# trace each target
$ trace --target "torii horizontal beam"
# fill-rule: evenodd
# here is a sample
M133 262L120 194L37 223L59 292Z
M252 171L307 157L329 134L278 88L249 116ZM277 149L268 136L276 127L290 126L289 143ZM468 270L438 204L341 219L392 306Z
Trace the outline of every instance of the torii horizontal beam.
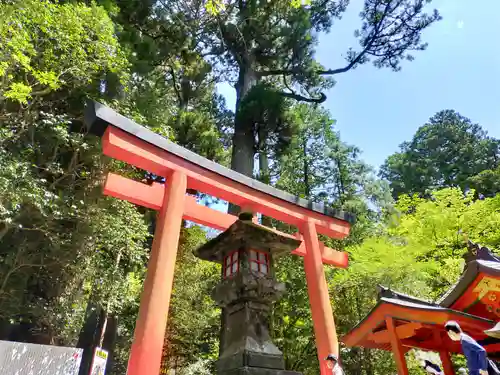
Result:
M271 197L246 185L231 180L214 172L192 164L181 158L158 148L114 127L107 127L102 140L103 152L104 154L160 176L165 176L175 170L187 175L187 187L227 201L240 206L250 206L258 212L295 226L300 229L308 222L313 222L318 233L332 238L343 239L349 234L350 226L349 222L334 217L330 217L305 208L296 206L289 202Z
M104 194L128 201L135 204L156 210L160 210L163 201L165 192L165 186L158 183L154 183L150 185L132 180L113 173L109 173L104 186ZM198 204L195 197L186 195L184 211L184 219L219 230L225 230L237 220L236 216L221 212L213 209L209 207ZM320 242L323 263L331 265L340 268L348 268L348 253L337 251L325 246ZM304 241L292 254L300 256L305 256L306 252ZM296 238L295 236L274 230L280 235L292 238Z

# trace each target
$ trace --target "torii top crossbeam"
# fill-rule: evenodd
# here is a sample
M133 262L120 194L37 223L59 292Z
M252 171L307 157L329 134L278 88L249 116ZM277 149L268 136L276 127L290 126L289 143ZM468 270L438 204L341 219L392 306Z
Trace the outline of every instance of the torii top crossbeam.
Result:
M166 178L165 185L156 184L149 185L109 173L104 188L104 193L143 206L160 210L146 279L127 374L132 375L158 375L164 333L170 297L180 225L183 218L211 227L224 230L234 223L236 217L198 204L195 198L186 194L186 190L191 189L216 197L295 226L304 240L294 254L303 256L320 363L328 353L338 353L338 345L326 281L322 265L327 264L345 268L348 262L347 254L326 247L318 241L317 233L340 239L348 235L353 216L291 195L233 171L181 147L99 103L90 102L85 115L85 123L89 132L102 138L102 148L105 155ZM322 363L321 374L326 374L328 370Z

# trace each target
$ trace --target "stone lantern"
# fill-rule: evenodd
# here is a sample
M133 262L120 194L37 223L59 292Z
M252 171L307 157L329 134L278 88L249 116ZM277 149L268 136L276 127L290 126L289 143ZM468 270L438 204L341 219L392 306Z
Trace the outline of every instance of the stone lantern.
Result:
M282 236L263 226L253 223L250 215L242 214L236 222L224 232L204 245L195 252L200 259L221 263L222 268L221 282L214 289L212 297L223 310L220 354L217 363L217 375L298 375L298 373L284 370L284 361L282 352L274 345L269 334L269 315L272 304L282 296L285 290L284 284L277 282L274 274L273 261L276 256L293 251L300 245L300 241L289 237Z

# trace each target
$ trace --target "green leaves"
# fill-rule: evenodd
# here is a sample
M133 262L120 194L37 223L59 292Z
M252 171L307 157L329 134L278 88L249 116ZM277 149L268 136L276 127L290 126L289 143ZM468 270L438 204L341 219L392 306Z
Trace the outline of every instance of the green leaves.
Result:
M451 110L439 111L428 123L419 128L411 141L403 143L400 147L401 151L388 157L381 169L380 176L389 181L395 197L404 194L411 194L415 193L426 194L428 190L450 187L460 187L464 189L474 186L480 187L483 194L490 194L495 191L494 182L483 182L487 185L481 186L481 177L472 178L485 170L493 170L499 166L500 141L487 136L486 132L477 124L473 124L470 120Z
M0 30L0 76L4 77L0 89L0 94L5 98L25 104L35 96L44 95L64 87L68 88L80 84L86 84L106 71L119 73L123 79L126 75L127 61L115 37L114 26L106 11L95 4L88 6L78 3L59 4L44 0L28 0L22 2L6 3L0 4L0 17L3 21Z
M182 229L175 274L176 274L172 296L170 312L170 321L165 341L170 344L164 348L164 358L167 364L173 357L177 358L179 368L184 367L185 374L190 374L196 368L200 368L201 373L207 369L208 365L199 359L214 360L218 357L218 339L220 318L220 311L210 297L212 290L220 279L220 268L217 264L200 260L193 255L193 250L202 245L206 240L206 234L201 228L194 226ZM196 312L194 317L192 312Z
M469 178L468 181L471 187L475 189L478 194L486 196L494 196L500 192L500 165L495 169L487 169L481 172L476 175Z
M27 104L29 99L31 98L32 87L20 82L10 84L10 88L3 93L4 97L12 100L20 102L22 104Z

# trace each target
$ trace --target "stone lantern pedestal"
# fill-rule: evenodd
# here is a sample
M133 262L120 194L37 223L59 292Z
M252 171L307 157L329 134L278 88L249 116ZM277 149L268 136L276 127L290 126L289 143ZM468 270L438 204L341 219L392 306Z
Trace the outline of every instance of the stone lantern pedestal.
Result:
M282 352L274 345L269 334L269 317L272 304L280 298L285 291L284 284L276 282L272 260L278 255L295 250L301 244L298 240L280 235L249 220L240 219L224 232L204 245L195 252L200 259L221 263L222 267L222 279L212 293L212 297L223 310L221 346L220 355L216 365L218 375L299 375L299 373L285 370Z

